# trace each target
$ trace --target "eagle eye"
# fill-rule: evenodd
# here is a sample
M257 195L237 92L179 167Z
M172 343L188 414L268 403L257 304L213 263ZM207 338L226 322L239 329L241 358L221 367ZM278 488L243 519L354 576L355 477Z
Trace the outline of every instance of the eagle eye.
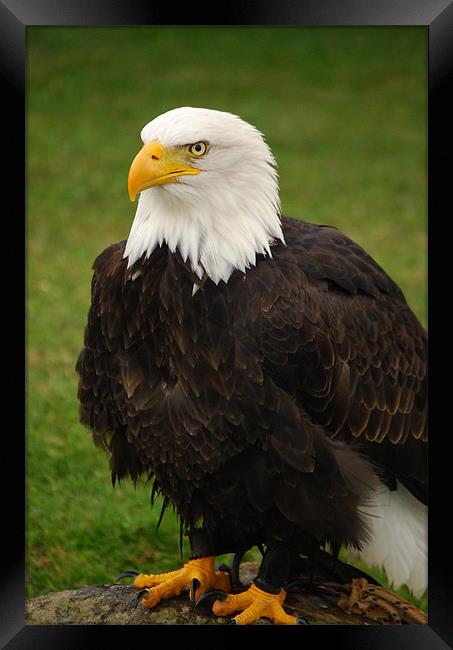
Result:
M195 156L200 157L204 155L207 151L208 147L206 142L200 141L189 146L188 151L189 149L189 153Z

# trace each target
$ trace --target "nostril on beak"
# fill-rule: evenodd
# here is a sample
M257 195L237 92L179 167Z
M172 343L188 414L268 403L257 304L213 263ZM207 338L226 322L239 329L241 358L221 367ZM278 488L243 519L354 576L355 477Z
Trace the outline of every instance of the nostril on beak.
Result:
M154 141L147 144L144 148L149 157L154 161L158 161L162 159L164 155L164 149L160 142Z

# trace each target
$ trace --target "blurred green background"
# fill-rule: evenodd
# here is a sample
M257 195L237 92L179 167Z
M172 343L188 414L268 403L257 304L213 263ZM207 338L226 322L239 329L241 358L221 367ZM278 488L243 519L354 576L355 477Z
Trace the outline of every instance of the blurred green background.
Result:
M78 423L77 379L74 367L81 345L89 302L92 260L109 244L127 238L136 205L131 204L126 191L129 165L140 146L139 130L154 117L174 107L189 105L231 111L262 130L278 161L283 213L310 221L335 225L366 248L400 285L416 314L426 324L426 139L425 118L426 88L426 28L169 27L59 28L27 28L28 57L27 141L28 147L27 288L27 355L28 361L27 426L27 596L111 580L124 569L135 568L156 572L173 568L180 562L178 525L172 512L167 512L157 537L154 533L160 508L149 509L150 486L127 484L112 489L106 455L94 447L90 433Z

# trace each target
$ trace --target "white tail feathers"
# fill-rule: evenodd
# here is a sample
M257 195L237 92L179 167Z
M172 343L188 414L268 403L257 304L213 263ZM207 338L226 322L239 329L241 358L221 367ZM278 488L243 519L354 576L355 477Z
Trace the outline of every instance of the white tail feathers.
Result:
M384 567L389 581L395 590L405 583L416 597L421 597L427 588L427 507L417 500L399 481L396 490L391 491L383 485L376 496L373 505L368 506L361 509L371 533L370 540L360 552L348 548L348 555L350 559L359 555L364 562L371 566L377 566Z

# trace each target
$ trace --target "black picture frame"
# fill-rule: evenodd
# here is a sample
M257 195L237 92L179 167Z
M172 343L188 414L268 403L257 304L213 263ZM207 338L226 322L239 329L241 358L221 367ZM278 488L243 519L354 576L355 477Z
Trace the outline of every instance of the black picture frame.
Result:
M26 263L26 251L24 246L25 182L26 28L35 25L166 25L177 17L178 24L209 25L421 25L426 27L428 40L428 137L429 291L430 371L429 375L430 427L435 432L429 447L429 624L402 626L309 626L289 628L255 626L238 630L237 626L194 626L155 628L124 626L46 626L26 625L24 615L25 515L26 504L24 419L21 400L4 402L3 409L15 417L2 432L2 487L4 564L0 573L0 642L9 650L20 648L98 648L110 638L128 648L137 642L156 643L156 634L167 643L174 643L179 637L186 643L200 643L207 633L217 647L233 642L238 634L250 639L265 633L267 642L298 633L298 643L335 643L336 648L394 650L405 649L442 650L453 642L453 580L451 576L450 535L443 528L446 516L451 512L449 485L451 458L445 451L445 441L450 435L445 405L450 403L448 382L432 370L447 350L436 350L449 334L440 331L445 315L442 301L431 301L434 284L447 291L451 281L448 273L442 283L445 259L448 271L449 252L431 254L434 244L448 246L446 231L451 210L450 186L442 174L445 165L451 165L451 132L453 108L447 97L453 78L453 0L311 0L298 2L282 0L274 4L252 0L245 6L220 5L216 16L209 7L187 6L187 13L143 0L0 0L0 64L4 115L2 126L3 153L8 152L8 164L3 173L5 197L12 201L2 220L3 234L16 257L4 262L2 279L4 314L9 314L3 348L13 350L14 362L6 362L6 380L12 391L18 395L24 372L18 358L25 339L22 272ZM25 251L22 267L17 261L17 251ZM432 426L439 413L440 425Z

